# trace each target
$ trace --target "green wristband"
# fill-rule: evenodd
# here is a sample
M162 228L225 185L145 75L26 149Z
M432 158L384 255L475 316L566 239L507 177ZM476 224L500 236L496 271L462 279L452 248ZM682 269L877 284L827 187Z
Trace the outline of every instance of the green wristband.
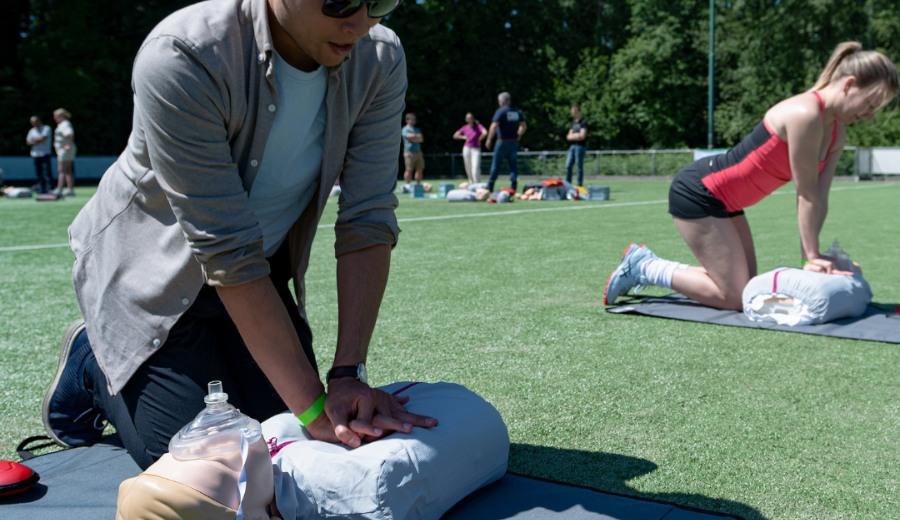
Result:
M323 413L326 399L326 394L323 392L309 408L297 416L297 418L304 427L308 427L313 422Z

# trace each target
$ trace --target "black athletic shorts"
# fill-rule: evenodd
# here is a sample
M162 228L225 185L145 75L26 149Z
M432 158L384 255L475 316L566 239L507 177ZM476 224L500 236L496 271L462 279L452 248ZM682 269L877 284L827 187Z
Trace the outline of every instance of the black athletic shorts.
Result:
M737 216L744 215L744 211L728 212L725 207L723 202L716 198L706 187L702 182L702 178L708 173L708 166L709 158L703 158L692 163L680 171L673 180L669 192L669 213L674 217L685 219L698 219L706 217L725 218L732 218Z

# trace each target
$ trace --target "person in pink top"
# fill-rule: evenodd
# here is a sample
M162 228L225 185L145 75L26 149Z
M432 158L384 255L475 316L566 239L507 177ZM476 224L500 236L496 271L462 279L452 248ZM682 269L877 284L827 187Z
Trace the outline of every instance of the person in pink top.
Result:
M487 135L487 131L483 125L482 126L470 111L465 116L465 124L454 133L453 138L457 140L461 140L465 141L462 153L464 166L469 183L478 183L480 179L481 144Z
M795 182L797 197L797 219L805 270L832 274L845 274L835 268L833 261L821 253L819 238L827 213L830 187L844 145L846 125L871 118L895 97L900 83L895 65L882 53L866 50L857 42L845 42L838 45L812 89L780 101L769 109L762 120L745 139L725 153L695 161L676 175L669 192L669 209L678 230L702 267L693 267L659 258L643 245L629 244L618 267L610 274L604 292L604 304L610 304L634 287L650 285L673 289L704 305L724 309L742 310L742 289L757 272L754 243L744 209L755 204L791 180Z

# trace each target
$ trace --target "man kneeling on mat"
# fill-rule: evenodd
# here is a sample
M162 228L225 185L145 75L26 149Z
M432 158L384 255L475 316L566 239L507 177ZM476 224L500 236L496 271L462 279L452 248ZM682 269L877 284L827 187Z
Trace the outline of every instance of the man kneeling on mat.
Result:
M755 204L791 180L795 181L797 197L797 220L806 270L829 273L833 270L832 260L819 252L819 235L827 215L829 191L844 143L847 125L871 118L896 95L900 81L895 65L880 52L863 50L858 42L844 42L837 47L812 89L781 101L767 111L763 119L745 139L726 153L697 160L676 175L669 193L669 209L678 230L702 267L693 267L656 257L647 247L629 244L620 264L609 276L604 292L604 304L610 305L637 285L650 285L671 288L704 305L715 308L737 310L742 308L741 291L757 271L754 244L744 209Z
M407 85L406 62L400 39L379 21L397 8L400 0L214 0L191 5L163 19L142 44L133 66L134 122L126 150L104 175L96 192L69 227L75 293L84 319L74 322L60 342L59 367L43 399L42 416L48 435L62 446L84 446L100 441L105 419L112 423L131 457L144 469L166 452L169 440L203 405L204 383L219 378L231 389L233 404L259 421L287 409L308 418L307 430L314 438L358 447L363 438L436 425L432 419L407 413L393 397L367 385L365 364L399 232L395 212L396 159L399 152L396 123L402 116ZM342 188L334 227L337 288L337 338L333 365L321 382L309 327L304 277L309 264L317 262L311 248L331 190L339 177Z

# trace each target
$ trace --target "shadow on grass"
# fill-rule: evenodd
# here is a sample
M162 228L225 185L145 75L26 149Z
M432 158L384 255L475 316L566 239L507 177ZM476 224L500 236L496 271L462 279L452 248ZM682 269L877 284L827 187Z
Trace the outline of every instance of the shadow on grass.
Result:
M510 471L519 474L593 489L598 491L677 506L684 509L735 516L749 520L766 520L761 512L749 505L734 501L689 493L649 493L632 488L627 481L654 472L658 466L649 460L618 454L554 448L524 444L512 444L510 456ZM636 518L636 516L625 516L621 518Z

